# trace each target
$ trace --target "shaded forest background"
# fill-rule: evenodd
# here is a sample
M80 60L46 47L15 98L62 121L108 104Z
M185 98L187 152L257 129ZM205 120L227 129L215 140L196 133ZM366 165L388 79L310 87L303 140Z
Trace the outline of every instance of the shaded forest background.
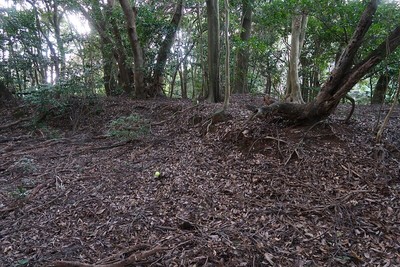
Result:
M15 95L40 102L51 102L56 106L65 96L118 95L122 94L139 98L146 98L162 95L175 98L206 99L212 102L222 101L226 89L234 93L265 93L282 100L293 101L289 69L296 69L300 93L295 94L295 102L310 102L317 94L351 39L366 5L365 1L322 1L317 5L312 1L261 1L249 0L224 2L212 1L136 1L64 1L50 0L40 1L31 0L27 1L5 1L1 8L0 26L2 34L0 38L0 79L2 86ZM375 103L390 102L394 96L400 59L399 51L386 51L387 57L366 73L350 93L360 103ZM400 21L399 3L395 1L382 1L352 63L356 65L388 37ZM303 24L299 32L300 42L297 56L293 57L296 20ZM294 67L290 68L291 57Z

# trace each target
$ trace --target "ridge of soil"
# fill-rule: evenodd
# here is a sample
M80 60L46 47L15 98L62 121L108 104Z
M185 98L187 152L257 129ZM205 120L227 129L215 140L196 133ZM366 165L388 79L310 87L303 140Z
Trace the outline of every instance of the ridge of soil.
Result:
M198 104L183 100L158 99L142 101L119 98L108 98L91 100L73 99L65 112L51 112L39 117L40 123L33 124L31 116L38 114L33 107L21 106L17 108L1 107L0 126L0 266L70 266L65 261L93 264L118 264L130 258L130 266L400 266L400 110L396 109L385 132L383 144L375 144L373 132L380 106L357 106L350 124L342 124L350 106L340 106L332 118L314 125L302 126L290 124L275 118L248 120L252 113L246 109L247 105L262 105L262 98L245 95L232 97L228 120L212 124L208 118L222 105ZM106 134L111 121L137 113L143 119L137 124L147 124L148 131L125 141Z

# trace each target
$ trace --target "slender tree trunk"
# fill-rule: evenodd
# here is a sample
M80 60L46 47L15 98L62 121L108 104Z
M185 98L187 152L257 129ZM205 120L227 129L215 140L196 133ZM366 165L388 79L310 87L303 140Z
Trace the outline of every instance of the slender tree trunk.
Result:
M129 40L131 45L132 50L134 59L134 72L135 94L136 98L146 98L147 96L144 79L145 76L144 71L144 63L143 52L139 40L136 28L136 15L134 11L130 5L130 0L119 0L121 6L123 10L126 20Z
M220 57L219 52L220 48L219 17L219 5L218 0L206 0L207 10L208 39L208 93L207 100L210 102L215 103L220 101L220 85L219 81L220 77Z
M101 48L103 64L103 82L105 91L107 96L117 95L116 94L116 83L113 73L112 75L113 64L114 66L112 50L111 52L110 49L106 48L106 46L110 45L102 42L106 40L101 39Z
M56 40L58 50L60 55L59 60L60 68L59 75L59 79L60 77L63 81L65 79L66 69L66 55L65 51L64 44L61 34L60 23L63 15L61 14L59 10L58 2L59 1L55 0L52 7L53 11L52 18L52 24L54 29L54 33Z
M185 66L183 65L182 69L179 72L180 81L181 85L181 96L183 99L187 99L188 96L187 91L187 75Z
M190 53L194 47L195 46L195 42L192 43L192 44L186 52L182 59L179 52L178 53L178 62L176 66L174 71L172 80L171 84L170 99L172 96L172 92L173 92L176 79L177 74L180 68L181 64L185 62Z
M175 39L176 33L179 27L180 22L182 17L183 9L183 0L179 0L176 7L175 12L171 21L168 27L167 32L162 42L158 53L153 75L153 89L148 93L152 96L162 95L162 88L164 83L163 81L164 77L165 67L170 51Z
M292 19L291 45L289 62L289 66L286 95L285 98L287 102L299 103L300 104L305 102L302 97L298 71L299 67L299 62L300 54L302 47L304 43L305 35L305 31L307 23L307 16L304 14L295 14Z
M253 6L253 0L242 0L242 16L241 31L240 36L241 44L237 50L236 63L236 67L234 81L234 91L237 93L248 93L248 71L249 55L248 42L251 36L252 12Z
M229 32L229 0L225 0L225 44L226 48L225 65L225 93L224 98L223 109L225 112L228 108L230 96L230 90L231 92L230 85L230 53Z
M202 77L201 88L200 93L198 97L203 98L207 95L206 88L208 89L208 77L207 72L206 61L204 55L203 33L202 20L202 16L203 18L201 11L200 6L198 3L196 6L196 13L198 29L199 43L198 48L199 46L199 55L201 66L201 79Z

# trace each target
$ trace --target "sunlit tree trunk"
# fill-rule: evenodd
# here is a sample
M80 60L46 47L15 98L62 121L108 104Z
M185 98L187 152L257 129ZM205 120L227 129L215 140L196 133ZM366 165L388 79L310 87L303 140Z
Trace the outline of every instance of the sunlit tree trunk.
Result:
M234 92L239 93L248 93L248 69L249 55L248 41L251 36L252 12L253 6L253 0L242 0L242 17L240 37L241 43L237 51L236 62L236 66L234 80Z
M210 102L215 103L220 101L220 85L219 81L220 75L220 65L219 52L220 48L219 15L219 9L218 0L206 0L207 10L207 14L208 36L208 91L207 100Z
M302 97L299 79L299 63L300 53L304 43L306 24L307 26L307 15L303 14L294 14L292 20L291 45L290 50L289 65L286 94L284 99L288 102L299 103L305 103Z

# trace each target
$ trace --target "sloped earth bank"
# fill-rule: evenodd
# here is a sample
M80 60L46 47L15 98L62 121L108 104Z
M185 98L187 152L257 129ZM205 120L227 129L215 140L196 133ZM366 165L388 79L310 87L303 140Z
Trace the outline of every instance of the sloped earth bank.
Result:
M39 125L32 126L32 120L17 120L17 116L32 116L36 111L26 106L15 109L2 107L0 122L0 266L77 266L81 263L112 266L400 266L400 136L399 109L395 111L385 134L384 144L377 146L374 141L373 131L380 107L358 106L350 124L342 124L349 107L341 106L334 116L328 120L314 125L298 126L272 118L247 121L252 113L245 108L246 104L260 105L261 97L234 96L230 111L232 119L212 125L207 119L220 105L202 104L195 106L189 101L156 100L138 101L116 98L86 101L83 105L75 100L62 114L48 113ZM142 118L140 124L151 123L147 133L127 141L106 135L110 122L132 114L139 114ZM76 265L64 263L59 261L74 261ZM132 130L141 125L131 125Z

